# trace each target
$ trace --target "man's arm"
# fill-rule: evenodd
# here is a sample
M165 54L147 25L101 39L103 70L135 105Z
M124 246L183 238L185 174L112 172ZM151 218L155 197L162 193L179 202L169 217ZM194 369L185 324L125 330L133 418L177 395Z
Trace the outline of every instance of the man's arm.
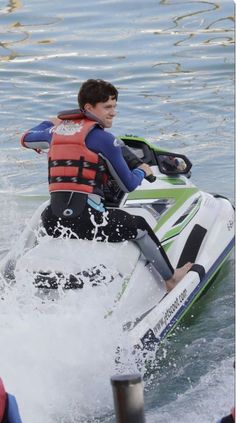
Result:
M32 128L28 131L22 136L21 141L22 146L26 147L27 148L38 150L48 149L50 146L51 141L52 137L52 133L51 128L54 127L56 123L58 123L59 119L52 119L49 121L44 121L42 122L38 125Z
M138 185L140 185L143 179L146 175L146 169L147 165L143 164L139 165L143 168L136 167L132 170L130 170L128 165L125 160L122 153L122 143L111 134L99 128L94 128L88 135L86 139L86 144L88 148L102 156L106 162L109 170L112 176L116 181L121 189L125 192L129 192L134 190Z

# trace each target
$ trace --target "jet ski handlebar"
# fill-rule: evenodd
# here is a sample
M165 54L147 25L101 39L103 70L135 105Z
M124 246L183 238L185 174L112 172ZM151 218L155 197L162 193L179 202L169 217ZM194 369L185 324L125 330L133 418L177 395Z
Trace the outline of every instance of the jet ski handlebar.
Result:
M155 176L152 174L149 175L144 178L149 182L152 183L156 181L156 176Z

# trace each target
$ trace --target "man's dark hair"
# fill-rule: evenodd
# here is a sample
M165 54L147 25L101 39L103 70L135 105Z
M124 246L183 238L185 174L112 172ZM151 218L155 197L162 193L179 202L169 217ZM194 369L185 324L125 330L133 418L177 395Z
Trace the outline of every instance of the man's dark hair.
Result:
M106 81L99 79L89 79L82 84L78 94L78 101L79 107L83 110L86 103L88 103L94 106L100 102L105 102L111 97L116 100L118 99L118 92L116 88L110 83Z

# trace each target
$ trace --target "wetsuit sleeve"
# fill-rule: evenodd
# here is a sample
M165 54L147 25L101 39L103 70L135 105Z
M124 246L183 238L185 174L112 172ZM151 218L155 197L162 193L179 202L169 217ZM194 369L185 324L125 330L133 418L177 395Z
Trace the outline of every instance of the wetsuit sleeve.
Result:
M23 135L21 139L21 143L24 147L34 149L47 149L50 147L50 143L52 138L52 133L51 129L54 125L52 122L48 121L43 121L38 125L34 127L28 131Z
M134 190L142 181L145 176L145 172L143 170L136 168L134 170L130 170L128 165L125 160L122 153L122 149L120 144L118 140L110 133L106 132L100 128L96 128L88 134L86 140L86 144L88 148L97 153L101 155L105 160L107 164L109 170L112 176L116 181L121 189L125 192L129 192Z
M7 394L8 396L7 415L8 419L7 422L10 423L22 423L22 421L19 412L18 405L16 399L13 395L9 394Z

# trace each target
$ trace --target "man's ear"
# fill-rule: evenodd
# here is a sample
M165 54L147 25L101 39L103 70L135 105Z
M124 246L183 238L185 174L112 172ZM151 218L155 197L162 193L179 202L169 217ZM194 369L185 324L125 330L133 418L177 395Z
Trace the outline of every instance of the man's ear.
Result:
M90 112L92 111L93 107L90 103L86 103L84 106L84 110Z

